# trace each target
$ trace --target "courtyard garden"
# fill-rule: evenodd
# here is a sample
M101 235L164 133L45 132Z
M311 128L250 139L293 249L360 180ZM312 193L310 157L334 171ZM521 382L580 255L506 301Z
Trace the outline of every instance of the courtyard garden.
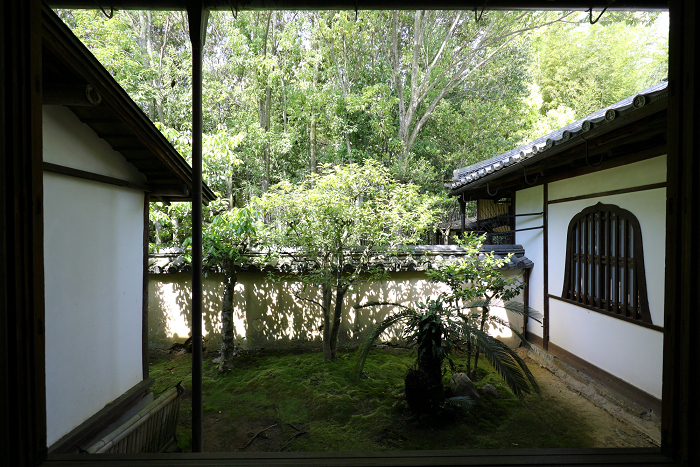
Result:
M582 396L570 391L553 375L525 357L542 390L541 394L532 393L518 400L485 359L480 363L475 384L478 390L489 384L497 389L498 397L482 393L480 403L469 409L455 408L430 416L417 416L408 408L404 393L404 376L416 359L416 351L380 345L368 354L361 379L355 380L354 373L357 355L355 351L340 351L337 360L323 361L320 351L293 352L245 352L235 359L229 370L221 375L212 361L217 354L205 354L203 386L203 404L204 450L209 452L290 451L325 451L482 449L653 446L653 441L594 406ZM183 451L189 451L191 439L191 354L152 353L150 373L156 380L153 390L157 394L181 381L184 388L178 431L178 444ZM447 385L451 375L446 374L443 381Z

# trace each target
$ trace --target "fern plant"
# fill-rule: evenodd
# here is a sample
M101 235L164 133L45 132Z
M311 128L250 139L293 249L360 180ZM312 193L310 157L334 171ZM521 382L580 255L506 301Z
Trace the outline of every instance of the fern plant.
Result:
M432 281L445 283L451 293L441 294L434 299L428 298L423 302L411 307L400 304L371 302L355 306L356 309L381 305L396 305L400 310L390 315L376 327L360 346L355 368L355 377L360 377L369 350L385 330L394 325L401 324L404 328L404 338L418 349L416 368L424 370L431 381L441 374L444 361L453 365L450 355L455 345L460 345L466 349L466 365L468 374L475 379L479 356L485 356L517 398L521 398L533 391L539 392L539 388L532 374L525 363L512 348L486 332L492 326L507 328L519 339L524 347L531 348L522 333L508 322L491 313L493 306L497 305L509 311L539 321L536 311L514 300L524 285L516 278L504 278L500 270L510 258L498 259L492 253L487 255L479 252L483 237L466 236L461 243L468 252L463 258L455 261L444 261L428 274Z

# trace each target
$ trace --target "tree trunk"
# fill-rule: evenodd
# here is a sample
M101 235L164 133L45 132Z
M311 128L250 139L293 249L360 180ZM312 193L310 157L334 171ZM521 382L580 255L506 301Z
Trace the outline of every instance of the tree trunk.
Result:
M311 173L317 173L317 168L316 145L316 118L315 113L312 112L310 126L309 137L310 155L309 162L309 166Z
M330 345L331 359L337 359L337 344L339 332L342 321L342 316L344 296L347 291L347 286L338 286L336 294L336 299L334 309L333 324L330 336Z
M476 349L473 369L470 375L470 379L475 380L476 376L477 369L478 363L478 359L480 355L480 351L477 345ZM484 330L486 319L489 313L489 307L483 307L479 331L483 332Z
M270 130L270 117L271 95L271 88L267 87L265 90L264 96L261 100L259 107L260 125L265 132L266 140L264 144L263 155L264 170L262 184L262 191L263 193L267 192L270 185L270 144L268 139L269 135L268 134Z
M234 291L237 280L237 276L233 262L229 260L225 262L224 269L225 274L224 283L224 294L222 304L221 321L222 325L221 334L222 338L221 349L221 356L223 359L218 371L221 372L231 368L234 357L235 345L235 330L233 322L233 307Z
M331 349L331 332L332 326L331 315L332 287L327 283L322 283L322 294L323 316L324 320L323 325L323 356L324 360L331 360L333 357Z

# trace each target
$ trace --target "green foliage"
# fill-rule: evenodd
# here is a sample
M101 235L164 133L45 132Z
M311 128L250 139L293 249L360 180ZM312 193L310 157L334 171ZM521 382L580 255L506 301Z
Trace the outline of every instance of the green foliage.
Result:
M242 208L234 208L230 211L226 211L214 217L211 222L206 225L203 231L202 240L205 259L214 264L238 264L244 260L244 256L248 248L257 242L257 227L259 215L251 206Z
M419 420L407 416L402 398L406 369L415 359L415 354L405 349L372 349L367 359L364 379L353 383L353 354L342 352L335 362L320 361L318 352L267 352L235 358L233 370L223 375L217 374L215 365L205 355L203 383L203 407L205 420L211 420L220 429L207 431L206 444L240 447L250 438L244 434L233 443L234 427L246 426L265 427L277 422L284 442L299 432L289 424L310 434L293 439L286 449L291 451L362 450L488 449L594 447L589 419L579 416L559 395L538 397L531 395L519 400L508 389L487 362L483 363L483 379L475 383L478 389L489 383L499 389L499 399L483 397L481 405L453 419ZM150 366L150 375L157 379L152 390L157 394L181 381L186 392L182 399L178 438L185 451L191 430L191 376L191 358L190 354L183 356L170 356Z
M530 139L540 136L636 93L667 78L668 62L668 24L666 15L648 15L602 16L605 20L590 26L587 15L578 21L557 24L533 34L533 85L531 89L532 103L537 110L536 120L543 118L545 123L535 124L533 130L523 139Z
M418 186L397 183L390 176L387 170L371 159L362 164L323 167L320 174L310 174L302 182L295 184L284 182L272 187L257 203L264 214L272 220L265 231L267 246L299 249L298 255L310 264L303 275L310 284L333 282L334 287L349 285L365 273L373 277L382 276L382 270L373 267L374 263L386 259L418 241L422 232L433 224L435 217L433 209L436 198L419 193Z
M482 353L496 369L513 393L520 399L532 391L539 392L539 388L527 366L517 354L505 344L487 333L489 327L508 327L528 349L529 345L520 332L505 321L490 313L491 307L498 304L510 311L537 319L531 309L519 303L510 301L518 295L524 285L516 278L508 279L503 277L501 268L510 258L497 259L493 254L480 253L483 238L467 235L460 243L467 252L463 258L452 261L444 261L427 273L432 281L444 283L450 288L450 294L441 294L435 299L428 299L423 303L417 303L415 308L403 307L402 311L388 316L362 343L355 367L355 376L360 377L367 350L389 326L403 322L404 334L418 349L417 367L428 375L431 382L442 370L443 362L447 359L454 368L449 356L456 345L465 348L467 371L472 379L476 377L479 357ZM368 303L357 308L378 305L375 303Z
M293 256L307 265L295 272L306 284L322 287L324 302L318 304L324 311L324 358L335 358L335 347L343 309L343 298L352 285L360 279L375 280L384 276L384 262L419 240L421 233L435 222L434 197L420 193L417 186L398 183L389 175L388 170L371 159L361 164L322 167L321 174L310 174L302 182L295 184L284 182L272 187L256 204L270 221L264 232L266 245L284 254ZM331 291L335 291L334 309L331 314Z
M244 206L278 182L296 183L325 164L336 166L372 159L387 169L396 182L418 184L421 192L441 193L454 169L481 161L546 133L664 79L667 68L667 14L606 12L595 26L587 24L587 15L570 13L485 11L477 23L466 11L330 11L276 12L266 11L218 12L211 12L203 62L204 140L204 181L224 200L205 214L205 222L223 209ZM109 21L100 11L58 10L60 16L188 161L191 150L191 54L186 16L180 12L116 11ZM189 236L189 208L156 207L151 224L152 249L177 245Z

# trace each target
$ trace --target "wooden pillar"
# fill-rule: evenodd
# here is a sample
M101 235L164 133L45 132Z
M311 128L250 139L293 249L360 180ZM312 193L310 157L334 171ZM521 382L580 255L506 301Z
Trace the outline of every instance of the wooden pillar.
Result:
M149 225L150 203L150 197L148 193L144 193L143 234L143 261L142 306L142 375L144 380L150 377L150 373L148 351L149 330L148 323L148 288L149 283L148 272L149 246Z
M205 41L208 12L203 8L202 1L190 0L187 6L191 42L192 46L192 91L193 95L192 106L192 134L193 138L192 155L193 192L192 197L192 348L192 448L193 452L203 452L203 433L202 420L203 416L202 393L202 304L203 297L202 288L202 134L203 128L202 111L202 71L203 49Z
M698 393L700 386L700 348L697 344L697 337L700 330L699 296L700 284L700 243L697 239L697 227L700 223L700 119L700 100L698 71L700 31L697 26L700 21L700 11L694 0L672 0L670 4L668 140L666 256L665 313L662 438L662 450L683 465L700 465L700 452L697 448L697 442L700 437L700 399Z
M549 338L549 299L548 282L549 278L548 237L548 185L545 181L543 185L543 290L544 301L543 304L543 333L542 337L544 350L548 350Z
M461 229L460 238L463 238L465 234L466 222L466 203L464 199L464 194L461 194L459 198L460 212L461 225Z
M41 0L18 1L0 0L0 450L3 454L3 465L24 466L37 465L46 458L46 426L44 328L42 121L41 26Z

